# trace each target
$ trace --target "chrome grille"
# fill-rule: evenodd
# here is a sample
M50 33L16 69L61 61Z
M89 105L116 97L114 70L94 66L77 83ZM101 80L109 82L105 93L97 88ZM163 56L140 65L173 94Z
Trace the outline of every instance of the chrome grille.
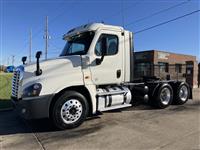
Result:
M15 71L14 72L12 82L12 97L18 98L19 84L20 76L20 72L21 71L17 70Z

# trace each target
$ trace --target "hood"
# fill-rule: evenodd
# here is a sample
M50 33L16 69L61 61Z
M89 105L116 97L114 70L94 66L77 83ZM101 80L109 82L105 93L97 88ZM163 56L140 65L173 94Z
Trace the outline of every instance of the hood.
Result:
M36 67L36 63L31 63L33 64L26 65L24 69L23 84L29 84L33 83L30 81L36 82L40 82L40 80L49 80L49 78L55 79L55 75L57 79L60 76L67 76L68 74L79 73L77 72L81 73L81 56L77 55L73 55L75 56L69 56L61 57L53 59L46 60L40 61L40 69L42 70L42 74L38 76L35 75Z
M63 65L72 65L72 67L77 67L81 65L80 60L81 62L80 56L78 55L74 55L72 56L67 56L61 57L45 60L40 61L40 68L44 71L48 71L48 69L56 69L56 68L59 69L56 67L61 67ZM35 72L36 70L36 63L32 63L25 66L25 71L28 72ZM55 68L53 68L54 66Z

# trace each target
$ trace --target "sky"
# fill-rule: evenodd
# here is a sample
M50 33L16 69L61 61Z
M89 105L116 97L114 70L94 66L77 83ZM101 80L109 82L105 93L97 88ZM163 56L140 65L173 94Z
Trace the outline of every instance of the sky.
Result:
M103 22L107 24L123 26L124 28L133 32L134 33L141 30L164 22L200 9L200 0L0 0L0 64L3 64L7 65L12 63L12 57L14 54L14 64L17 65L21 64L21 56L28 56L29 48L29 34L32 29L32 60L35 60L35 54L37 50L44 51L45 47L44 33L45 21L45 17L48 16L49 20L49 33L50 37L49 42L48 58L55 57L59 55L65 43L62 39L62 37L68 30L81 25L93 22ZM152 49L192 55L196 56L198 61L200 60L200 12L198 12L180 19L134 35L134 47L135 51L152 50ZM157 13L168 8L175 6L176 5L180 5L163 12ZM158 14L155 15L151 15L156 13Z

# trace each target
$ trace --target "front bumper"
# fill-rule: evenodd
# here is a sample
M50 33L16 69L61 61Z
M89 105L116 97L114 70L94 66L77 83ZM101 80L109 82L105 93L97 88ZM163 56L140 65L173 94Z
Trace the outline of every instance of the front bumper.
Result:
M13 98L11 98L14 106L20 116L26 119L31 119L48 118L49 116L49 110L51 101L53 97L53 95L46 95L42 96L34 97L24 98L20 100L17 100Z

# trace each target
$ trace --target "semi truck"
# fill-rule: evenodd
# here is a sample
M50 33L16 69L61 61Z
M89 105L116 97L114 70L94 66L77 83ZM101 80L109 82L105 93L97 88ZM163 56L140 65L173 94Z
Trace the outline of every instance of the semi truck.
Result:
M26 59L22 58L23 65L18 66L14 72L12 83L12 101L18 113L26 119L50 118L55 126L60 129L64 129L75 128L82 124L87 117L92 116L100 112L134 106L133 105L136 100L142 100L156 108L162 109L167 107L171 104L183 105L188 99L192 97L191 88L186 82L182 81L166 79L162 80L156 77L143 77L138 80L134 79L134 60L133 33L119 26L108 25L101 23L92 23L73 28L62 36L66 43L59 57L52 59L40 60L42 52L36 52L36 63L25 64Z

